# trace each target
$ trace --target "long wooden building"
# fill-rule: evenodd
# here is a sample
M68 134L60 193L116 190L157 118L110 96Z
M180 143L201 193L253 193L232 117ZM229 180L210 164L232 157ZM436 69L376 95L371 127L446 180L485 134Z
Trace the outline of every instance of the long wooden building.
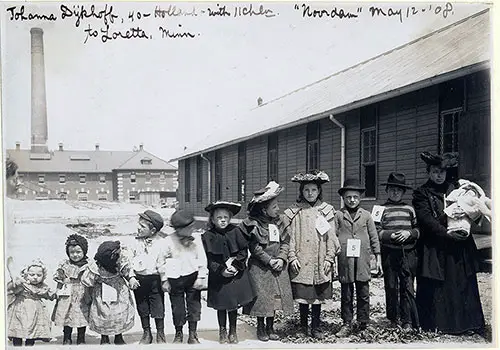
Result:
M416 187L426 181L425 165L419 156L422 151L443 152L458 151L460 155L460 176L479 183L489 194L491 177L490 160L490 31L490 12L483 11L389 51L334 74L279 98L269 101L238 117L239 126L226 135L213 135L219 139L208 139L173 160L179 162L179 183L178 198L180 207L190 209L198 216L207 216L203 209L209 201L220 199L248 203L253 192L272 179L286 187L280 198L282 207L292 204L298 196L298 185L289 181L295 173L318 168L330 174L331 182L324 186L324 199L338 208L341 202L337 192L345 178L360 178L367 190L361 206L368 208L387 199L384 188L378 185L387 179L389 172L398 170L405 173L409 184ZM406 191L406 200L410 199L411 191ZM244 209L239 217L245 216Z

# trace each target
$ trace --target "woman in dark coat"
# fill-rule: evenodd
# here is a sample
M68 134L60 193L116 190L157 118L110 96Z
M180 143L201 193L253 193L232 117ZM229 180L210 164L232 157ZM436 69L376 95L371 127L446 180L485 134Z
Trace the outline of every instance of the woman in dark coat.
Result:
M285 315L293 314L293 301L290 280L287 265L290 238L287 218L278 214L279 208L276 198L283 189L276 182L272 181L263 189L255 192L248 208L249 216L239 225L249 240L250 257L248 262L250 279L257 296L252 302L243 308L244 313L257 317L257 338L262 341L279 340L279 336L275 332L273 327L275 310L282 310Z
M237 316L237 309L251 302L255 296L246 267L246 262L248 254L248 241L239 228L230 223L231 217L240 211L242 205L229 202L218 201L207 206L205 210L210 213L208 229L202 236L202 241L207 257L209 274L208 281L208 295L207 306L217 310L219 329L219 341L222 345L227 341L232 344L238 343L236 330ZM229 335L227 334L226 325L227 316L229 316Z
M413 202L421 234L418 245L419 260L418 264L416 301L421 325L424 330L437 330L445 333L454 334L469 333L482 330L485 324L479 293L476 275L477 267L477 250L472 236L460 237L448 233L446 223L446 214L444 214L444 197L456 188L455 181L450 175L455 172L458 165L456 154L446 154L438 156L425 152L420 155L427 164L428 180L425 184L416 189L413 194Z

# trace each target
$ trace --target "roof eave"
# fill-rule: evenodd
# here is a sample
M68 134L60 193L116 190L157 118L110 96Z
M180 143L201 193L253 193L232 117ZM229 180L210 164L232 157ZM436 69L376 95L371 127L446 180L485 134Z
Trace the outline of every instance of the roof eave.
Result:
M245 141L267 134L279 131L334 115L342 113L374 103L378 102L421 89L470 74L486 69L490 69L490 61L487 60L433 77L425 79L415 83L392 90L341 106L291 122L246 136L229 141L201 150L172 159L168 162L173 162L193 157L202 154L207 153Z

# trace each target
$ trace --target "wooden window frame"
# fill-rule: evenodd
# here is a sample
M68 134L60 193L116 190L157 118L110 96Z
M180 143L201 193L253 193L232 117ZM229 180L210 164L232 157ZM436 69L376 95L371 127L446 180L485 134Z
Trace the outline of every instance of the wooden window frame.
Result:
M184 170L184 188L185 202L188 203L191 201L191 165L190 158L186 158L188 159L185 159Z
M371 105L360 109L360 178L366 189L364 200L375 200L378 196L378 144L378 138L379 110L378 105ZM369 111L373 108L373 113L367 115L374 121L368 125L370 126L363 126L364 111ZM373 147L374 151L373 159L365 160L365 150L368 146L369 150ZM374 133L373 144L365 145L365 134ZM368 167L373 167L373 178L370 184L368 183L366 177ZM371 189L373 189L373 193L369 193Z
M268 166L267 173L268 181L274 181L278 182L278 173L279 175L278 166L278 133L273 133L268 136Z
M320 144L319 146L320 138L320 121L319 120L307 123L306 136L306 171L308 172L312 170L320 168Z
M196 201L198 202L202 202L203 198L203 160L201 156L197 156L196 165L197 165L196 176Z
M247 151L246 142L242 142L238 144L238 178L237 195L238 201L243 202L246 200L246 155Z

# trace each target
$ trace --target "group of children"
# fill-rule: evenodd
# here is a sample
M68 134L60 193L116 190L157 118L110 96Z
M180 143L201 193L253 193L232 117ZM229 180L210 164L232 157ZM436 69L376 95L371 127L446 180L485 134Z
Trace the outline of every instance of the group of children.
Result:
M221 201L209 204L205 209L209 214L208 227L201 237L202 245L196 243L192 233L196 232L193 215L185 210L177 210L169 221L175 233L166 236L161 231L164 225L162 216L150 209L139 215L138 231L133 245L124 247L119 241L106 241L99 246L93 260L87 259L88 243L84 237L74 234L65 241L67 258L61 263L53 276L58 288L54 292L45 283L47 271L42 262L35 261L24 269L21 276L9 282L8 334L14 345L33 344L35 340L50 338L50 319L44 308L42 299L56 300L52 320L56 326L63 327L63 344L72 344L72 329L77 328L77 344L84 344L86 326L101 335L101 345L110 343L109 336L114 336L114 344L125 344L122 334L133 327L136 309L144 332L139 344L149 344L153 341L150 319L155 319L156 343L165 343L164 322L165 305L164 292L169 293L175 330L174 343L183 343L183 326L188 323L188 344L198 344L197 325L201 315L201 290L208 290L207 306L217 310L220 343L237 344L237 310L243 306L243 313L257 317L257 337L262 341L279 340L274 328L275 310L281 310L286 314L294 313L293 300L299 304L301 333L321 340L320 321L321 304L332 297L332 279L337 272L341 287L341 316L344 324L337 335L342 338L352 332L354 290L356 293L358 329L365 329L369 322L369 281L371 277L370 257L376 255L378 273L384 272L387 301L387 318L396 323L401 319L404 329L412 326L409 301L413 296L415 242L419 234L413 208L400 202L406 187L403 174L392 173L385 185L389 197L382 214L374 219L370 213L360 207L360 198L365 189L356 180L346 180L339 192L345 205L338 211L322 200L322 185L330 180L323 171L312 171L306 174L298 174L291 179L300 184L298 202L279 214L278 197L283 188L274 181L255 193L248 206L248 217L238 225L231 224L232 217L240 212L241 204ZM311 316L310 333L308 327L309 312Z

